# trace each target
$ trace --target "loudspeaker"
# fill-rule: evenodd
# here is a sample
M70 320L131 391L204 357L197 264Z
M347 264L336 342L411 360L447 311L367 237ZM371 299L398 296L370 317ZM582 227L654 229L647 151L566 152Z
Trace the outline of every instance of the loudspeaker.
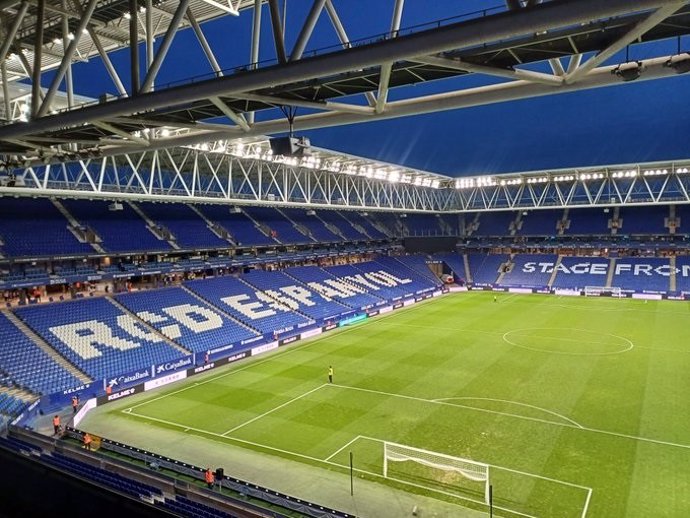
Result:
M286 137L277 137L269 139L271 150L274 156L281 155L285 157L298 156L303 156L306 148L308 148L310 144L308 139L304 138Z
M224 478L224 469L221 467L220 467L216 469L215 473L215 477L218 482Z

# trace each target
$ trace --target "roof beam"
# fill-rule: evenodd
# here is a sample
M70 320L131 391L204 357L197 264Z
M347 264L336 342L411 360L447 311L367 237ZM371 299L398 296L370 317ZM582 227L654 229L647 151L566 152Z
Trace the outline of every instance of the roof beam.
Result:
M534 71L519 69L504 69L473 64L464 62L454 58L444 58L436 56L419 56L412 59L417 62L467 72L476 73L506 78L514 80L523 80L557 86L561 85L564 81L561 77Z
M220 98L216 97L212 97L208 99L227 116L231 120L245 131L249 131L250 127L245 119L242 115L235 112L223 102Z
M549 29L555 27L576 24L646 8L670 4L669 0L581 0L576 3L568 2L551 2L543 4L537 8L505 13L466 21L412 34L301 60L283 65L277 65L159 91L82 108L52 116L48 116L23 124L12 124L0 127L0 139L23 137L28 134L54 130L112 117L178 105L214 96L231 96L260 89L376 66L387 60L394 61L408 59L412 56L435 54L450 49L463 48ZM678 1L672 1L674 7L678 5Z
M572 84L580 80L590 71L603 63L638 38L670 16L682 6L685 2L676 0L668 5L660 7L646 18L638 23L622 37L605 49L600 52L570 73L565 76L565 80L568 84Z

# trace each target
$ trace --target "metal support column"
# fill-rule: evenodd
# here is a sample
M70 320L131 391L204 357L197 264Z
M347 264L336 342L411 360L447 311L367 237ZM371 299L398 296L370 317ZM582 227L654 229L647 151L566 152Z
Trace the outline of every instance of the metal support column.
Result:
M129 34L130 56L131 90L131 95L134 96L139 93L140 85L140 69L139 60L138 37L138 5L137 0L129 0L130 17L129 22Z
M32 71L32 83L31 108L32 118L35 118L38 114L40 103L41 79L41 72L42 54L44 31L45 5L46 0L38 0L36 10L36 31L34 43L34 59Z

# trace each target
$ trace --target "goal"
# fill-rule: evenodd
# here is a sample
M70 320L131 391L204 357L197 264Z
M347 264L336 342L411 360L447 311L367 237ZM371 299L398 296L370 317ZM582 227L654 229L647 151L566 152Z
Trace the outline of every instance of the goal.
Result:
M606 296L617 297L619 298L623 296L622 292L620 287L612 287L590 286L586 286L584 289L584 296Z
M412 447L400 444L384 441L384 456L383 474L384 478L391 478L391 463L411 463L424 469L408 470L407 476L413 476L421 481L435 485L453 486L462 491L464 483L468 483L474 491L482 493L486 504L490 504L490 488L489 465L484 463Z

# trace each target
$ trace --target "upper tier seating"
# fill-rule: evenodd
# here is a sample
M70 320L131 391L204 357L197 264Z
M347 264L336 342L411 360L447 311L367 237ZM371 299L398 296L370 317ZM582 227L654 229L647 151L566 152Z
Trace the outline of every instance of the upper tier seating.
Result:
M294 267L286 269L286 273L299 280L313 290L321 294L338 301L354 309L365 309L382 303L384 299L368 293L364 287L342 280L341 276L361 273L347 265L322 268L315 266Z
M352 241L361 241L368 240L368 237L353 227L350 222L343 218L340 212L332 210L319 210L317 213L318 217L326 223L337 228L346 239Z
M211 279L187 281L185 285L200 296L214 305L263 334L278 332L286 332L311 324L310 320L305 317L294 312L287 306L277 302L269 296L234 277L220 277Z
M635 258L627 257L617 259L614 268L614 273L611 284L612 287L619 287L623 289L650 292L667 292L670 288L669 273L670 271L669 260L660 258Z
M542 287L547 286L553 271L553 266L556 262L557 256L548 254L518 254L513 259L514 266L511 271L506 273L503 277L500 283L503 286L530 287ZM551 263L552 267L547 267L538 263Z
M170 339L182 345L187 349L198 353L226 345L239 343L243 340L255 337L256 333L222 315L217 309L206 304L178 286L156 290L117 295L116 299L139 317Z
M516 233L517 235L530 236L554 236L558 234L557 223L563 217L563 209L556 210L548 209L546 210L533 210L521 215L521 227Z
M0 390L0 416L4 415L13 417L19 414L27 404L26 402L20 399L9 393Z
M0 371L6 372L13 383L39 394L48 394L79 386L82 382L66 370L16 327L4 314L0 314L0 367Z
M301 225L309 231L313 239L321 243L336 242L342 242L344 239L337 235L327 228L322 220L315 215L308 215L305 209L282 208L281 212L296 224Z
M602 287L606 285L610 259L602 257L562 257L561 265L553 283L552 287L557 288L574 289L576 288L581 290L587 286Z
M257 227L255 223L243 212L231 212L227 205L199 205L197 208L210 220L219 224L229 232L233 240L240 246L268 246L275 245L276 241L262 233Z
M619 234L668 234L669 230L665 225L665 220L670 216L669 206L647 206L642 211L628 208L621 208L619 212L619 220L622 220L622 226L618 231Z
M3 244L0 249L3 255L11 257L31 257L87 254L95 252L88 243L80 243L77 239L68 229L69 223L50 200L45 198L16 198L4 196L0 202L0 240Z
M159 363L163 363L179 357L183 354L166 343L162 336L146 328L142 322L129 315L124 313L105 298L93 298L41 306L24 307L16 310L16 314L30 327L73 364L94 379L103 379L115 374L124 373Z
M512 211L503 211L499 212L484 212L479 214L479 225L476 231L472 232L471 236L505 236L510 235L510 223L514 221L516 217L516 213ZM467 215L466 216L466 223L474 221Z
M486 254L468 254L469 265L473 283L486 285L495 283L499 275L499 267L505 262L510 258L507 254L498 254L494 255Z
M680 204L675 206L675 217L680 220L680 224L676 231L677 234L681 234L690 235L690 205L683 204L683 205Z
M76 219L92 228L104 241L100 244L106 251L113 252L156 251L167 251L171 249L170 245L164 240L160 240L148 229L145 221L126 203L122 203L122 210L113 211L109 210L110 201L94 201L70 199L63 201L63 204Z
M414 213L408 214L404 220L409 236L418 236L422 237L427 236L438 236L447 234L441 227L439 221L439 216L434 214Z
M290 244L313 243L314 240L298 231L294 226L292 222L286 219L277 209L270 207L245 207L244 210L248 214L255 220L265 225L276 233L275 238L279 243Z
M370 218L366 217L355 211L339 211L340 215L352 223L361 227L371 239L386 239L389 235L384 234L373 225Z
M178 246L184 249L215 248L229 247L229 243L219 237L209 229L208 225L195 211L185 204L173 203L163 203L141 202L137 205L151 220L166 227L173 235Z
M570 222L569 226L564 233L566 235L610 235L611 231L607 224L612 215L612 211L605 212L600 208L593 209L569 209L567 218Z
M298 311L315 320L325 320L337 317L346 313L351 313L352 309L337 301L324 297L280 271L272 271L254 270L243 277L245 281L260 290L279 300L283 300L289 305L295 303L284 296L295 298L300 301Z
M368 217L373 221L375 221L386 230L386 233L391 237L402 237L406 232L407 227L405 226L404 221L407 218L402 218L400 213L370 212Z

